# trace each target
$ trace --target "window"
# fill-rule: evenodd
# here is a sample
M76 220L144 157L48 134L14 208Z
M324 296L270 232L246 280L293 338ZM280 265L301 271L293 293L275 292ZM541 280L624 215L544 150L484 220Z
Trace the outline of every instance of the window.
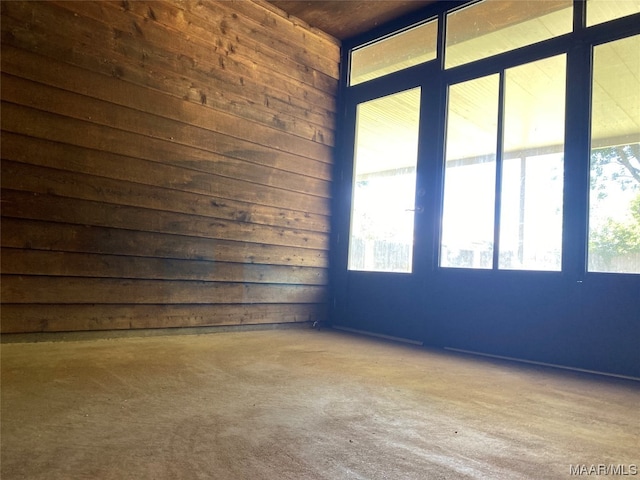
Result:
M445 67L450 68L529 45L571 32L572 28L572 0L545 0L529 1L507 0L485 0L447 14L447 25Z
M640 35L596 46L594 50L592 89L591 165L589 223L589 244L588 271L627 273L640 273Z
M451 86L449 90L443 217L440 266L447 267L492 268L493 263L496 160L499 76L492 75Z
M420 97L420 89L414 89L363 103L357 106L356 140L350 240L349 247L349 270L356 270L390 272L412 272L414 212Z
M450 2L436 2L430 12L442 21L428 20L364 45L355 45L346 55L352 63L344 82L346 106L357 115L348 261L349 270L411 273L416 265L437 269L560 271L580 276L586 272L640 274L640 4L640 0L480 0L449 8ZM414 225L416 184L427 184L423 220ZM391 73L395 82L372 82L366 89L350 87ZM436 61L410 71L402 70L434 59ZM421 95L425 118L419 119Z
M499 210L498 234L499 244L498 268L506 269L559 270L561 266L565 81L566 57L561 55L508 69L504 72L502 132L498 131L500 87L500 76L496 74L451 86L449 92L442 236L440 266L445 267L494 268L495 212ZM500 181L499 198L495 197L496 181ZM501 156L497 156L496 145L500 145Z
M432 20L370 44L361 47L352 51L350 64L351 68L349 85L353 86L409 67L417 65L436 58L437 20Z
M591 26L633 14L640 13L640 0L587 0L587 15L586 22L587 26Z
M499 233L499 269L561 270L563 183L566 64L565 54L508 69L505 74L505 109Z

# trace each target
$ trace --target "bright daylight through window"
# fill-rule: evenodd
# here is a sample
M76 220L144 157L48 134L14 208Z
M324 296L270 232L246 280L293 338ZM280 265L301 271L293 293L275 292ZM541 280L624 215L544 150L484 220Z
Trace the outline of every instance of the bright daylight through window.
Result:
M444 267L494 268L494 229L495 201L499 200L499 269L561 270L565 81L566 57L561 55L509 69L505 71L503 135L497 129L499 113L499 75L495 74L451 86L449 91L442 241L440 265ZM496 162L496 147L501 136L502 162ZM499 199L495 198L496 183L500 177Z
M357 49L351 52L350 73L349 85L353 86L394 72L432 60L436 58L437 21L432 20Z
M591 146L591 165L588 270L603 272L640 273L640 35L596 46L594 50L593 71Z
M572 0L547 0L507 2L503 0L485 0L453 12L447 16L447 24L445 66L449 68L465 64L568 33L572 30ZM504 7L513 6L509 10Z
M414 212L420 95L420 89L414 89L357 105L357 118L354 178L353 186L351 232L349 248L349 269L357 270L410 273L412 268Z
M566 55L560 55L506 70L503 152L499 232L499 269L561 270L563 182L566 64Z
M633 14L640 13L640 0L587 0L587 8L586 25L591 26Z
M442 223L441 266L452 267L492 268L493 263L496 163L499 75L492 75L450 86L449 93L444 198Z
M526 1L484 0L440 13L445 28L438 30L436 18L351 49L347 92L363 92L369 96L355 104L357 125L348 269L389 272L412 272L414 236L434 254L430 258L441 268L504 270L562 271L563 267L574 272L640 273L640 37L629 16L640 14L640 0L544 0ZM415 180L424 181L429 171L435 200L422 206L434 229L414 232ZM403 85L422 86L394 94L384 82L385 93L376 93L377 85L351 87L384 75L395 75ZM442 110L435 119L419 119L421 90L426 100L437 91ZM422 132L441 132L438 141L428 135L429 144L418 137L420 121L427 123ZM426 154L417 161L418 141Z

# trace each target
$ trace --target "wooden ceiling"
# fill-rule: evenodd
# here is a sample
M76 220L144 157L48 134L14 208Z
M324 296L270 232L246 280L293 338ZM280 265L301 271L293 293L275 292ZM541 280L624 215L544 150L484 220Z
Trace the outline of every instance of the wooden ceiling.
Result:
M429 4L433 3L438 0L309 0L305 1L297 0L270 0L270 3L283 10L290 15L298 18L310 25L340 40L344 40L357 35L409 13L420 9Z

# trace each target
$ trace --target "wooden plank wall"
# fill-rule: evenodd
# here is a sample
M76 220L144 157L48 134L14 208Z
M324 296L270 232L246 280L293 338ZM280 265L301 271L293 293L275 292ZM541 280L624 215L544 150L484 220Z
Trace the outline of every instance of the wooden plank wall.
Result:
M320 321L326 312L330 193L339 53L338 42L288 18L263 0L215 1L86 1L2 2L2 112L2 333L150 328Z

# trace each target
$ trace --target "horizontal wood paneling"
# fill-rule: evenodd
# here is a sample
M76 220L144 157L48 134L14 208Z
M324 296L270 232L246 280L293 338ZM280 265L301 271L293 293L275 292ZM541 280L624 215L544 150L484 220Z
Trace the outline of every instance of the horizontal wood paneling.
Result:
M303 119L281 112L275 115L272 109L265 105L242 101L232 101L226 96L201 93L197 102L185 103L183 97L176 92L174 96L168 96L144 86L122 81L116 76L107 76L78 68L68 64L65 65L53 58L37 55L6 44L3 51L3 70L15 76L48 84L55 87L130 107L139 105L138 95L142 92L147 96L162 98L163 102L145 103L143 110L170 118L184 119L185 114L193 111L193 118L206 126L206 122L202 120L202 106L211 107L204 113L223 108L231 114L248 118L261 125L330 146L335 144L333 130L314 124L308 114ZM83 81L80 85L72 79L81 72ZM327 116L325 123L330 125L331 117ZM176 113L182 111L182 116Z
M190 281L81 278L67 278L63 281L56 277L40 276L4 275L2 279L2 293L1 298L3 303L50 304L164 304L240 304L263 303L322 303L324 290L322 286L233 283Z
M3 206L3 216L8 217L52 221L71 224L111 227L122 229L165 233L253 243L265 243L273 245L320 249L327 249L328 243L327 234L293 230L254 224L247 222L223 220L200 216L174 213L89 201L3 189L1 195Z
M322 320L325 314L325 306L321 304L294 304L208 305L111 305L107 308L103 305L64 305L56 304L30 305L12 304L3 306L3 317L2 328L5 333L76 331L116 329L165 328L180 326L192 327L255 324L270 324L300 322L311 322Z
M56 252L5 248L0 259L3 273L29 275L122 278L123 272L127 272L128 278L139 279L205 280L205 281L290 284L311 285L325 285L327 281L327 273L325 268L221 262L181 259L140 257L116 255L107 255L67 252Z
M167 32L180 32L173 25L161 24L155 14L149 15L149 9L142 5L132 6L133 1L126 6L115 2L88 2L60 1L55 4L69 10L73 15L77 14L96 22L87 22L92 35L111 36L116 48L125 51L130 48L138 51L142 45L147 59L157 56L169 65L173 58L187 58L192 69L209 73L213 65L221 73L225 73L235 78L242 77L247 84L259 80L265 89L280 92L292 97L292 101L304 104L305 100L330 111L335 111L334 94L316 88L311 73L314 70L338 76L338 65L330 59L309 53L286 58L284 51L301 52L299 45L290 44L285 51L273 49L267 52L258 52L250 47L260 44L252 39L259 36L258 29L245 29L236 35L233 30L233 24L246 22L246 18L233 17L236 5L224 13L226 1L215 5L213 9L207 8L198 10L202 14L207 13L207 25L214 25L213 29L196 28L195 22L182 22L182 28L188 30L188 36L174 35L171 43L166 43ZM190 14L188 10L198 6L196 2L184 3L183 17ZM303 62L307 75L293 65L297 62ZM129 14L126 18L121 13L124 8ZM272 35L273 31L269 27L267 35Z
M275 133L256 126L244 134L238 128L243 122L234 117L217 113L215 117L190 115L192 108L185 108L189 123L178 121L162 116L149 114L136 109L112 104L45 85L3 74L2 83L6 101L61 115L123 130L147 137L170 141L177 144L192 146L209 151L212 147L232 155L237 150L255 150L259 152L272 148L291 155L282 154L280 163L275 166L286 172L287 170L311 176L324 172L328 168L319 159L326 158L330 148L323 145L279 132ZM314 169L308 159L318 160L321 164ZM168 109L167 115L176 115L174 109ZM157 99L150 98L146 100L151 104ZM231 135L242 136L238 138Z
M113 128L96 126L88 123L23 107L5 102L2 109L3 114L1 120L3 129L7 131L64 143L71 142L71 144L136 158L148 159L164 163L162 158L171 157L171 164L201 170L217 172L219 167L216 158L196 149L175 144L170 141L141 137L131 133ZM285 190L264 189L258 184L251 183L228 176L224 176L211 183L210 191L214 194L265 205L294 209L327 215L329 211L328 200ZM245 150L233 153L244 156L277 161L277 153ZM267 184L276 182L280 171L273 169L262 181ZM254 165L245 165L245 169L253 169Z
M2 2L2 25L2 332L65 331L319 321L325 316L329 237L331 179L339 53L337 41L283 17L263 2L186 2Z
M124 178L140 174L142 184L118 179L88 176L73 170L63 162L59 164L54 163L60 144L41 144L30 138L27 148L20 148L20 142L13 143L9 138L11 134L5 134L3 141L3 157L13 159L22 158L34 151L34 155L28 159L36 163L54 164L56 168L47 168L6 160L2 160L3 174L1 181L3 188L58 196L113 203L119 205L128 205L237 221L322 233L328 231L326 216L291 210L273 208L209 195L207 189L216 177L200 175L195 178L176 169L149 168L136 171L128 170ZM77 169L116 176L117 162L127 159L116 159L115 163L107 156L90 151L89 155L79 154L82 158L87 158L87 162ZM184 188L189 188L193 191L176 190L170 186L182 177L186 177ZM162 186L166 183L167 187L158 189L155 180ZM166 177L173 173L175 177Z
M61 8L51 2L47 2L34 11L17 2L2 2L3 22L13 28L2 36L3 43L65 61L69 61L86 69L172 94L198 104L209 104L209 99L222 98L229 102L261 108L270 106L271 102L277 102L281 108L272 111L274 125L282 114L333 130L332 112L336 102L315 105L312 110L303 98L276 88L291 82L281 82L277 85L267 85L230 73L220 58L201 69L196 69L195 61L189 54L189 50L178 52L165 50L171 48L166 39L177 35L174 31L166 30L162 48L157 49L152 45L145 44L139 29L148 27L149 22L137 22L128 14L132 31L126 33L119 29L105 27L84 15L82 24L78 25L76 13ZM60 34L66 27L75 30L80 41ZM210 40L208 55L213 56L218 41L215 37ZM263 61L269 69L269 58L256 55L254 61ZM212 2L211 7L218 10L227 2ZM190 35L190 25L186 24L180 35ZM45 28L52 21L58 22L59 29ZM214 24L209 26L212 32L218 31L218 26ZM328 49L330 54L337 51L336 47ZM188 69L190 74L186 76L180 73ZM102 6L108 2L94 2ZM69 7L80 2L69 2Z
M64 91L51 91L39 85L24 85L11 89L17 82L3 75L2 84L6 102L5 107L9 117L3 124L4 130L39 136L39 126L32 123L34 116L59 123L59 128L46 132L46 138L57 141L73 140L68 138L75 132L84 131L90 134L104 129L112 143L113 152L128 155L136 155L139 143L150 145L150 150L144 158L152 157L158 161L163 161L168 154L173 152L187 158L175 160L181 165L215 171L219 176L236 177L243 175L252 175L245 180L257 182L256 176L263 181L274 179L281 182L273 186L296 188L301 189L300 184L313 193L326 194L328 189L323 177L329 177L327 165L311 165L310 161L280 152L274 156L269 148L235 141L198 128L190 128L183 124L172 123L154 117L146 118L130 110L112 109L106 105L94 106L90 100L83 106L85 100L67 96ZM107 145L95 145L91 139L79 140L83 146L104 149ZM24 92L31 89L44 90L43 96L29 95ZM251 169L257 172L244 172L243 167L248 163L253 164ZM259 175L266 170L271 174L263 178ZM36 108L23 106L20 102L30 104ZM216 154L218 150L224 155Z
M323 267L327 265L328 253L324 250L317 250L252 243L240 242L166 234L50 222L31 221L4 217L1 233L3 247L125 255L166 258L171 258L282 265Z

